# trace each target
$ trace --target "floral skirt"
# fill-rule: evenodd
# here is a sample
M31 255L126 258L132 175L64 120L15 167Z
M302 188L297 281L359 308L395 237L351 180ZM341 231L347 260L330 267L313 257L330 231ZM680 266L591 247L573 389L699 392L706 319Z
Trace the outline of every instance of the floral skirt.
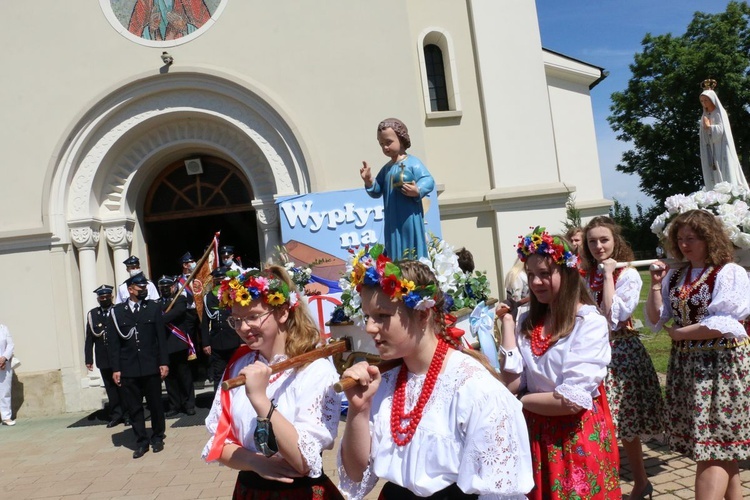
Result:
M673 341L668 368L666 398L669 421L667 432L670 447L674 450L687 455L696 461L723 460L744 460L750 458L750 377L750 344L722 338L706 341Z
M653 363L635 330L623 330L611 333L610 342L612 350L612 356L605 382L605 390L613 421L620 439L629 440L639 437L645 439L664 432L665 409L659 382Z
M614 428L605 396L594 397L593 408L572 416L543 416L524 410L530 435L533 471L535 486L527 496L531 500L561 499L622 499L619 483L619 456Z
M258 500L275 499L298 500L344 500L342 494L325 474L317 478L304 477L295 479L293 483L283 483L263 478L255 472L247 471L241 471L238 475L232 499L238 500Z

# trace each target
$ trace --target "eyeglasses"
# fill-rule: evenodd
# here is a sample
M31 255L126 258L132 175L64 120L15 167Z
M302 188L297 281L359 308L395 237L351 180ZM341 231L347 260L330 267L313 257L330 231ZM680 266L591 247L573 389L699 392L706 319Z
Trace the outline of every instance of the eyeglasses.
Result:
M240 328L243 324L248 327L250 327L256 324L262 324L262 319L272 313L274 311L270 311L260 314L253 314L242 317L235 316L231 316L227 318L227 322L231 328L236 329Z

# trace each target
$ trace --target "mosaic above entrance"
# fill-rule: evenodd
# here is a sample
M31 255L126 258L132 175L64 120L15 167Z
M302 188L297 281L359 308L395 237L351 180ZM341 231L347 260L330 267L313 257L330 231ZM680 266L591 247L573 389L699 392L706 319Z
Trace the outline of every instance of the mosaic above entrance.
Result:
M170 47L182 44L195 38L207 30L218 18L228 0L100 0L100 4L109 22L120 34L137 43L154 47Z

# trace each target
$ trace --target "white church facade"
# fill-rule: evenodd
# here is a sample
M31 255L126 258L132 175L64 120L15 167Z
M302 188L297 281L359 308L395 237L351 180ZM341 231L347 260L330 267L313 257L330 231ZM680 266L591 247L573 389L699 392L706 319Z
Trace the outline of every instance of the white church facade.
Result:
M126 277L122 261L132 254L139 256L148 277L180 272L175 258L209 242L212 228L222 230L222 242L235 244L247 262L263 262L280 242L277 196L357 188L362 159L376 167L386 163L375 138L378 121L396 116L409 126L413 154L422 159L438 185L442 234L452 245L471 249L478 269L487 270L498 294L502 277L514 262L517 237L537 223L559 231L571 193L585 217L607 213L610 202L603 198L590 95L604 70L542 48L534 2L483 0L330 0L325 2L213 0L102 0L77 4L44 0L4 5L9 22L0 35L6 49L0 57L3 119L0 141L5 157L0 173L0 264L6 284L0 292L0 322L10 327L21 363L14 386L14 405L21 417L100 408L104 395L99 378L87 372L83 357L85 313L97 304L93 290L101 284L120 284ZM159 8L174 15L158 17Z

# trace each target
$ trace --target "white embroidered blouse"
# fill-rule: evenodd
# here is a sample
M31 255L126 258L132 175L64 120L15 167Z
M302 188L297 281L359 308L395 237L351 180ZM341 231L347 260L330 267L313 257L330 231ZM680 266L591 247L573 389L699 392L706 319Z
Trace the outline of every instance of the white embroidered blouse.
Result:
M633 315L639 303L642 284L642 280L637 270L633 268L625 268L619 275L615 285L615 292L609 318L609 326L611 330L615 331L623 327L625 322Z
M723 333L724 337L731 337L741 339L749 336L740 321L746 318L750 313L750 280L745 269L733 263L725 264L717 274L706 315L699 323L709 328ZM670 269L662 282L662 307L660 311L660 320L655 324L651 323L647 314L645 319L646 325L653 331L658 332L668 320L672 318L672 310L669 293L669 284L676 270ZM690 280L695 280L703 272L702 268L692 269ZM682 286L685 280L683 276L677 285Z
M379 478L404 487L420 496L428 496L455 483L464 493L479 494L482 499L521 499L534 487L528 433L520 402L476 360L458 351L452 351L424 409L423 415L411 442L402 447L393 442L390 429L391 406L399 368L385 372L373 401L371 420L371 449L370 462L361 482L350 480L343 466L339 449L339 488L348 499L361 499L372 490ZM409 374L407 379L405 410L410 411L416 405L426 376Z
M332 449L337 433L340 416L340 397L331 387L340 378L333 364L327 359L318 359L302 369L286 371L268 386L267 395L277 406L276 411L281 413L296 429L299 437L298 447L309 468L308 477L319 477L322 473L322 450ZM230 390L232 431L240 442L235 444L252 451L256 451L253 436L257 421L257 415L247 396L244 385ZM218 423L222 413L221 400L221 389L216 394L212 407L206 421L206 427L212 435L202 452L202 458L205 460L212 446ZM242 369L253 361L256 352L251 352L241 358L232 366L230 377L236 377ZM267 364L274 364L287 359L286 356L277 356L269 363L258 353L258 361Z
M538 357L533 354L529 337L520 334L520 326L525 318L519 318L516 334L516 339L520 355L506 357L504 370L515 373L522 373L520 390L535 393L553 392L580 407L590 410L593 406L593 398L599 395L598 387L606 375L611 356L607 320L600 314L595 306L583 305L578 310L574 327L569 335L559 340L542 355Z

